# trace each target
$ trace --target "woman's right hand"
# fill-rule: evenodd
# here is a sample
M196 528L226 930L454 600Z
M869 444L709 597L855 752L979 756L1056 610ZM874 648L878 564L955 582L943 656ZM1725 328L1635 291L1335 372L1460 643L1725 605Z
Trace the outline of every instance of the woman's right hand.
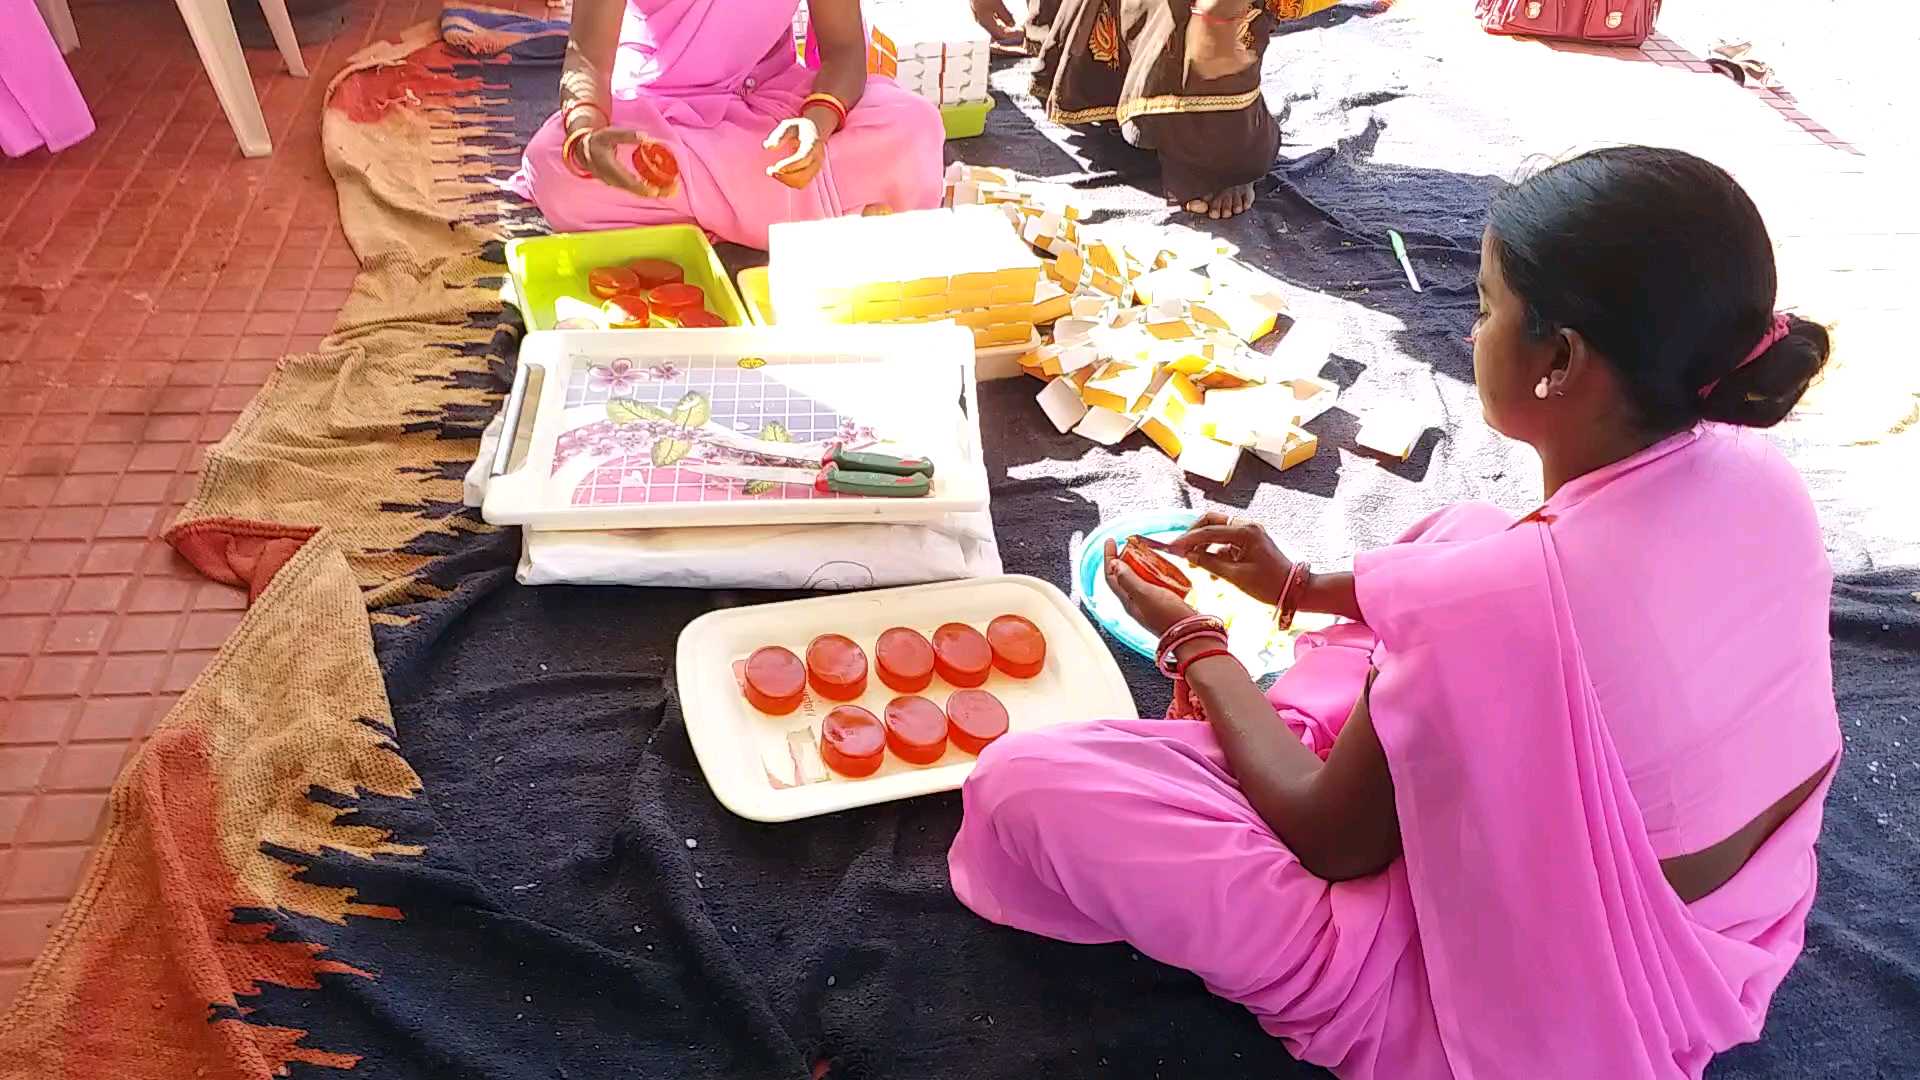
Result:
M971 0L973 13L977 23L999 43L1006 44L1017 40L1022 36L1021 28L1016 24L1003 0Z
M1276 604L1293 568L1293 561L1283 554L1263 527L1253 522L1233 522L1224 514L1209 511L1189 531L1169 543L1171 551L1197 566L1233 584L1249 597L1268 604Z
M580 145L585 151L578 156L584 157L586 166L596 180L644 198L658 198L672 194L672 186L663 187L643 180L632 166L633 148L649 141L635 130L619 127L603 127L582 138Z

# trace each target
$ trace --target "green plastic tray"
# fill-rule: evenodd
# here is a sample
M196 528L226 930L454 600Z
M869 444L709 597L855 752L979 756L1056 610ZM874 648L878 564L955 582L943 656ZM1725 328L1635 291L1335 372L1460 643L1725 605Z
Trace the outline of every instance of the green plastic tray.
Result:
M735 327L750 324L747 310L712 245L699 227L681 224L584 233L567 233L509 241L506 250L507 264L529 331L553 328L555 301L569 294L589 303L597 303L586 285L590 271L643 258L667 259L682 266L686 281L703 289L709 309Z
M981 102L942 106L941 111L946 138L950 140L974 137L983 134L987 117L994 107L993 101L989 99Z

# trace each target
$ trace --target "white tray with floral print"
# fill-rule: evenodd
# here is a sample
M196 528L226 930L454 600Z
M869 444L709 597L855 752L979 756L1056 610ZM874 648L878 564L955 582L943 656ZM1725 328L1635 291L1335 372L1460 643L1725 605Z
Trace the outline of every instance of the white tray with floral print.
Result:
M962 327L917 325L535 332L525 339L505 413L504 431L482 509L486 521L547 530L582 530L866 521L925 521L988 507L988 481L980 441L972 337ZM795 466L784 454L795 449L816 463L833 448L929 459L934 466L930 489L918 497L876 497L827 492L810 483L766 479L765 469Z

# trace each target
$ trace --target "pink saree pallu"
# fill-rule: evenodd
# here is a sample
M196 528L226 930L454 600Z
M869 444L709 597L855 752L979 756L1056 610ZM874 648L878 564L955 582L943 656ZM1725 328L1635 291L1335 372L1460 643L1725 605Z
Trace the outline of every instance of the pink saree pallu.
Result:
M557 113L533 137L511 187L537 204L555 230L578 231L693 221L724 240L765 249L768 227L778 221L819 219L879 208L900 211L934 208L941 201L944 129L936 108L885 78L872 77L843 129L828 139L825 164L811 184L796 191L765 174L780 156L763 145L778 123L795 116L815 77L796 55L791 26L798 0L629 0L612 81L614 123L667 143L680 162L680 189L669 198L647 199L571 173L560 158L565 132Z
M11 157L24 155L44 145L52 152L62 151L91 135L95 129L91 114L46 25L32 0L0 0L0 151Z
M1487 506L1453 507L1355 563L1364 626L1349 623L1303 640L1300 660L1269 694L1281 721L1324 756L1371 667L1379 671L1368 702L1393 778L1405 856L1374 877L1330 885L1307 874L1247 804L1203 722L1126 720L1029 733L990 748L964 790L966 816L949 858L956 895L987 919L1071 941L1120 941L1200 975L1215 992L1245 1005L1298 1056L1349 1078L1699 1077L1714 1053L1759 1037L1769 999L1799 954L1815 884L1815 849L1827 779L1722 888L1688 905L1665 882L1659 860L1710 847L1834 761L1840 746L1826 631L1830 575L1805 487L1762 436L1704 426L1570 484L1522 523Z

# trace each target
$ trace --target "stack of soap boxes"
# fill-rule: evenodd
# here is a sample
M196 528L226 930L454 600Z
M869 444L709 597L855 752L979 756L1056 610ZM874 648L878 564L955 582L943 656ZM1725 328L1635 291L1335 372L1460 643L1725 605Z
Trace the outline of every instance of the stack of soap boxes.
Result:
M973 21L965 5L917 0L868 0L866 11L871 24L894 42L897 60L896 82L939 107L970 104L988 100L990 37Z
M989 99L988 82L991 38L970 16L964 5L918 0L867 0L863 8L870 32L870 71L892 75L899 84L939 107L982 103ZM809 23L806 3L801 3L794 16L795 42L803 44ZM890 53L891 66L874 63L874 52Z
M771 298L780 324L931 322L950 319L972 330L979 349L1022 344L1034 340L1034 303L1043 272L1042 260L1023 242L1001 210L986 206L963 206L890 215L851 217L775 224L770 230L768 279Z

